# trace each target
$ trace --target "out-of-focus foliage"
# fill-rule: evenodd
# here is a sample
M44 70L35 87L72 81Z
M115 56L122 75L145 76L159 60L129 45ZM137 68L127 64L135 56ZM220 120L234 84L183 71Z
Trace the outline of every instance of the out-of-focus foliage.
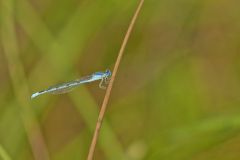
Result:
M143 7L128 43L113 89L106 115L101 131L95 155L95 160L238 160L240 156L240 52L239 48L240 40L240 0L145 0ZM5 160L28 160L37 159L46 148L50 160L73 160L86 159L98 113L105 91L98 88L98 82L81 86L77 89L68 94L58 95L44 95L30 101L30 94L56 83L72 80L96 71L103 71L108 68L112 69L125 32L139 1L116 0L2 0L0 4L0 54L0 157ZM46 144L37 150L41 141Z

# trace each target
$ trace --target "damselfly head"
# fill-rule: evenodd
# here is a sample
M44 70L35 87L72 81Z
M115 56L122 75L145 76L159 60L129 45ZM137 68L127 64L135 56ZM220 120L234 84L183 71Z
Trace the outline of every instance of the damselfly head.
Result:
M108 68L105 72L106 76L109 77L111 76L111 72Z

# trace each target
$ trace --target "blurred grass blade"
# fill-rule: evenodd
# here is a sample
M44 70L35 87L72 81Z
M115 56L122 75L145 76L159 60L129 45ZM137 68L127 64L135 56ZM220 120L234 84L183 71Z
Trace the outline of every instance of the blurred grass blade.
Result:
M0 155L2 158L2 160L11 160L10 156L8 154L4 148L0 145Z
M207 148L213 147L223 143L230 138L239 134L240 123L240 119L238 114L230 116L223 116L206 120L201 122L197 122L191 125L187 126L183 126L178 128L172 129L161 134L162 141L159 135L154 136L153 141L153 145L154 151L149 159L155 159L160 157L164 159L174 160L175 159L183 160L187 159L191 159L191 156L195 154L203 151ZM177 143L168 143L168 141L173 141ZM158 141L155 140L158 139Z
M33 112L32 111L29 98L29 94L26 77L25 75L23 66L19 60L17 39L15 31L14 16L14 9L13 11L15 1L10 0L8 1L1 1L1 14L2 18L1 29L1 37L4 51L8 64L9 71L12 84L18 105L22 108L20 108L21 117L23 121L25 128L31 147L33 153L36 160L48 160L49 158L45 143L39 127Z

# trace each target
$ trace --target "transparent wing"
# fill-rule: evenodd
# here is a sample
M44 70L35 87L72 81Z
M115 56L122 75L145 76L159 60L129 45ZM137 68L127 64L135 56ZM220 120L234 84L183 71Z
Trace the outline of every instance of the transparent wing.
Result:
M52 86L47 89L49 93L54 94L63 94L71 91L75 88L81 84L86 83L90 81L92 76L88 76L81 78L81 79L68 82L59 84Z
M76 88L77 85L73 85L74 83L74 81L70 82L69 82L53 86L50 88L48 89L57 88L49 93L53 94L63 94L71 91L75 88Z

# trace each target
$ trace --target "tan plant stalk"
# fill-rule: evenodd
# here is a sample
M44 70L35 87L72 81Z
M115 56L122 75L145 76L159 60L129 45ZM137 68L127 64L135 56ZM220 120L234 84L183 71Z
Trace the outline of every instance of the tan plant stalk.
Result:
M118 55L113 71L112 76L110 80L109 84L107 88L105 96L101 107L97 122L96 126L92 140L89 151L88 155L87 160L92 160L93 158L94 153L96 145L99 135L100 130L107 106L111 92L114 80L118 69L127 43L130 35L131 33L136 20L142 7L144 0L140 0L140 2L131 21L127 31L120 49Z

